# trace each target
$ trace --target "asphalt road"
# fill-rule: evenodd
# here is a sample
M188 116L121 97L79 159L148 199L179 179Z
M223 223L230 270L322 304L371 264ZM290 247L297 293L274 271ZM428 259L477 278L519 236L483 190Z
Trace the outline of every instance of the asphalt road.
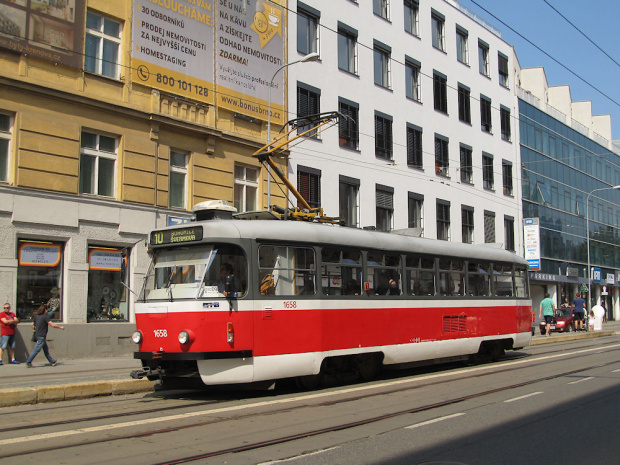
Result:
M56 463L76 464L91 463L164 463L265 464L269 463L320 464L420 464L425 463L504 464L542 463L547 464L618 463L620 444L615 439L620 408L620 336L593 339L563 340L554 344L540 344L512 354L499 363L470 366L458 365L401 373L371 383L348 385L308 392L246 392L242 391L155 393L4 408L0 417L0 460L3 464Z

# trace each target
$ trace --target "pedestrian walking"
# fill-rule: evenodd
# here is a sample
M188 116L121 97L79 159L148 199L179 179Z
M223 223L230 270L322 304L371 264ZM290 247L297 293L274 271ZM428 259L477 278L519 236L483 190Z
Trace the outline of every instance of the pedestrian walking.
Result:
M36 344L33 350L27 359L26 362L27 367L32 367L32 361L42 349L47 359L52 366L56 365L57 361L52 358L50 354L46 339L48 331L48 327L51 327L64 330L63 326L58 325L51 321L51 316L49 315L47 305L41 305L37 311L32 324L35 332Z
M19 321L15 314L11 310L10 304L8 302L3 305L3 313L0 314L0 365L3 365L3 358L4 350L7 350L10 364L19 364L20 362L15 359L14 351L15 345L15 339L16 327Z
M539 311L539 318L544 316L546 324L546 336L550 336L552 322L554 317L556 308L554 301L550 297L550 293L545 293L545 298L541 301Z

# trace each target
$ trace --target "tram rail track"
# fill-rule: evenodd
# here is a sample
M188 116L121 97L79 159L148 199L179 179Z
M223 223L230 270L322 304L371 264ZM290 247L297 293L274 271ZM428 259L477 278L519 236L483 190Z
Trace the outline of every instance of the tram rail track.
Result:
M570 370L529 380L450 399L443 401L395 411L359 420L293 434L231 448L223 448L215 451L178 458L174 460L159 462L163 464L188 463L230 453L244 452L272 445L280 444L327 433L345 430L404 415L426 411L476 398L533 384L556 378L573 375L594 368L590 367ZM6 453L0 452L0 458L16 457L54 450L70 449L74 447L143 437L205 426L223 421L221 417L217 417L164 428L154 428L136 433L90 439L83 438L76 444L60 444L37 448L30 448L26 451L8 452L5 447L0 448ZM488 370L481 374L479 369L463 375L447 376L451 373L445 373L446 378L429 382L417 383L413 386L402 386L376 392L368 392L360 395L346 396L341 399L330 399L313 406L331 406L338 403L354 401L374 396L383 395L431 386L453 381L477 377L483 374L496 374L515 369L514 363L503 368L492 370L499 364L487 365ZM47 422L36 425L31 424L28 429L65 425L84 422L94 419L107 419L121 415L101 415L57 422ZM173 406L155 409L144 409L141 413L150 414L173 409L183 409L193 406L204 406L205 402L195 402L182 406ZM251 412L234 416L235 421L263 415L265 412ZM292 406L269 411L270 415L290 411ZM528 368L550 362L545 359L527 365ZM583 355L576 353L571 356L565 356L565 361ZM121 416L136 415L138 411L132 411ZM613 361L596 366L604 366L618 363ZM213 402L210 407L227 401ZM401 382L416 382L415 378ZM612 346L612 350L616 351L620 349ZM338 390L330 394L338 395ZM371 382L367 388L372 390ZM590 351L600 350L601 346L597 348ZM85 432L88 428L79 429ZM157 421L165 421L166 417ZM303 400L303 396L296 400Z
M145 415L161 413L174 410L174 411L207 406L212 407L233 401L238 400L239 396L218 400L205 400L179 405L174 405L106 414L88 416L79 418L32 423L22 426L14 425L10 427L0 428L0 433L9 432L30 431L34 429L76 424L94 421L98 421L115 418L132 417L139 415ZM345 401L353 401L375 396L402 392L412 388L404 386L402 387L395 387L378 392L374 392L347 398L346 400L335 400L330 403L336 404ZM469 374L456 375L447 379L435 379L428 382L423 381L415 386L417 388L443 384L443 383L469 379L482 375L477 372ZM527 357L519 355L508 360L487 364L472 366L474 368L482 366L491 369L496 367L499 368L482 374L485 375L498 374L513 370L511 365L502 369L502 365ZM396 375L373 381L376 382L387 381L400 378L404 381L411 377L410 381L415 382L417 375L406 374L403 376L402 372L395 371ZM193 395L203 395L209 391L196 391L185 392L183 396L187 397ZM542 361L529 365L529 367L540 366L548 362ZM569 360L579 357L579 354L565 358ZM613 342L601 344L603 346L618 344ZM374 382L368 382L367 384L371 389ZM178 395L172 393L169 397L177 397ZM450 375L450 371L445 371L444 375ZM544 353L536 356L537 357L543 356ZM615 350L620 352L620 347ZM322 405L329 405L328 402Z

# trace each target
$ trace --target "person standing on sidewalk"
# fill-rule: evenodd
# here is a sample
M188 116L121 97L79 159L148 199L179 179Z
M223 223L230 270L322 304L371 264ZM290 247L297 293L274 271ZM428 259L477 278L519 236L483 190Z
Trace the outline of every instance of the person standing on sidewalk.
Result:
M37 311L32 326L35 330L36 344L33 350L27 359L26 362L27 367L31 368L33 360L42 349L47 359L52 366L57 365L57 360L55 360L51 357L46 340L49 325L54 328L65 330L65 328L52 322L46 305L41 305Z
M573 300L574 310L573 309L575 324L575 331L580 330L580 331L584 330L584 322L586 301L582 298L579 292L575 294L575 299Z
M16 327L19 321L16 316L11 310L10 304L8 302L4 304L3 313L0 314L0 365L3 365L2 357L3 359L4 350L8 350L9 362L11 364L19 364L14 355Z
M551 331L551 326L555 313L556 308L554 301L550 297L550 293L545 293L545 298L541 301L540 305L539 314L539 318L544 316L546 324L546 336L549 336Z

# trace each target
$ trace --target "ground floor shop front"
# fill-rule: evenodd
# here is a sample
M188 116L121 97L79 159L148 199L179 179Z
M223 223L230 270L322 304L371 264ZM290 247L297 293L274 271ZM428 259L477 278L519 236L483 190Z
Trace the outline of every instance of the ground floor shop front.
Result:
M567 300L572 303L577 293L588 302L588 283L586 278L580 278L534 272L530 272L530 293L532 297L532 307L538 317L539 305L547 292L554 301L557 308ZM598 304L604 307L606 311L606 320L611 321L620 319L620 289L616 275L596 282L590 282L591 306Z
M0 187L0 300L9 303L19 319L17 345L18 358L32 348L30 323L38 310L53 311L53 320L63 324L67 330L61 331L50 328L48 342L54 357L71 358L83 358L131 354L134 348L130 338L135 328L133 309L135 295L121 283L121 264L126 268L129 287L138 292L150 261L147 253L145 240L152 229L164 227L172 221L185 221L190 215L183 211L164 210L146 206L130 205L108 200L77 197Z

